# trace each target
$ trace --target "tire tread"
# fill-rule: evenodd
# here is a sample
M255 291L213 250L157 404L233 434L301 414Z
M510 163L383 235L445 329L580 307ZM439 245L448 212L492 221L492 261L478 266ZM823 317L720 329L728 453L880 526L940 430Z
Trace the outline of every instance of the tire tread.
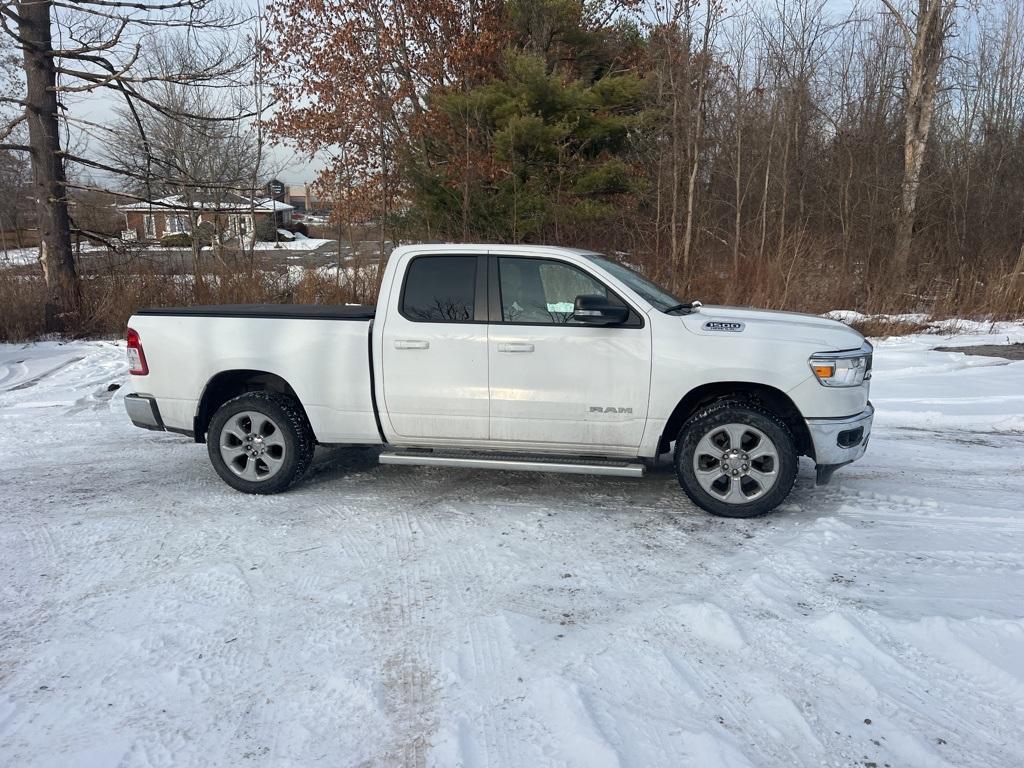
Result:
M207 441L210 458L219 476L235 489L243 492L263 495L283 492L300 480L308 469L313 457L316 442L307 418L299 403L291 396L275 392L254 391L233 398L220 406L211 421L210 435ZM278 409L283 417L282 427L291 430L294 445L295 461L290 472L279 473L269 480L261 483L254 483L237 477L225 467L219 453L220 416L236 406L245 405L241 410L249 409L258 410L261 404ZM276 419L279 414L267 413Z
M796 440L791 430L779 416L758 402L734 397L728 397L713 401L701 407L684 422L678 434L673 455L673 460L679 482L684 491L693 502L706 511L717 516L737 518L750 518L767 514L784 501L794 485L799 458L796 449ZM682 454L687 447L687 435L696 424L712 419L730 411L753 412L772 423L788 442L788 446L776 446L780 451L788 449L790 456L787 461L779 461L786 471L779 479L775 487L763 498L746 505L730 505L712 498L704 499L699 496L696 489L688 487L683 474ZM699 493L705 493L701 488Z

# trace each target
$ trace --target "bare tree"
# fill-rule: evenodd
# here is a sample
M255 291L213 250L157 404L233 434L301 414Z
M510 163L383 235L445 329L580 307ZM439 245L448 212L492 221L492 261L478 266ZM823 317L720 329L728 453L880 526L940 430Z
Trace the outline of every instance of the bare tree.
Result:
M25 110L11 122L27 122L28 143L0 144L0 148L30 154L41 244L40 255L47 292L44 310L46 331L62 331L80 320L81 304L80 287L71 245L72 222L69 215L68 164L117 171L103 163L74 153L66 144L61 125L70 120L62 100L69 94L104 92L119 95L131 111L142 104L161 110L144 92L143 87L161 77L178 82L215 83L238 68L234 58L157 76L139 68L142 52L152 46L158 32L174 29L185 30L193 47L198 50L209 44L215 32L234 29L247 20L227 8L218 14L210 0L17 0L8 0L0 5L0 22L7 37L23 52L24 92L18 97L6 97ZM11 136L10 123L0 136ZM54 45L55 31L60 41Z
M191 244L196 297L202 294L200 218L205 210L215 212L229 205L241 207L243 194L251 201L260 185L262 148L259 126L240 117L258 113L263 107L248 89L226 85L215 88L190 76L220 66L233 55L218 45L196 53L184 36L171 36L149 54L141 66L151 79L138 87L146 102L119 108L114 125L104 132L107 139L104 155L110 167L118 169L125 178L127 189L135 196L150 203L156 213L170 210L153 207L154 198L176 196L187 212ZM214 248L220 244L219 218L212 217Z
M891 0L882 0L886 7L896 20L909 55L909 70L906 78L904 158L904 171L901 196L901 203L893 255L895 265L900 272L905 272L908 266L916 215L921 173L933 118L940 68L946 55L946 42L952 28L957 0L917 0L917 11L913 12L898 9Z

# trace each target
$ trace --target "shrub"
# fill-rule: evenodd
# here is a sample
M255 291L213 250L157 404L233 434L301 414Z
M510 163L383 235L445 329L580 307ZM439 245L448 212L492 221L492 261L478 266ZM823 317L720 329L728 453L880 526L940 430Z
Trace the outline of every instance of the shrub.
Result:
M260 217L255 220L254 230L255 236L258 241L267 242L274 242L281 239L277 231L278 228L274 219L267 217Z
M298 233L306 237L309 237L309 230L305 223L299 222L291 222L284 228L293 233Z
M209 246L212 244L216 228L212 222L200 222L194 230L194 235L198 240L200 245L204 247Z
M164 247L191 247L192 242L192 238L190 234L186 232L167 234L161 237L160 241L160 245Z

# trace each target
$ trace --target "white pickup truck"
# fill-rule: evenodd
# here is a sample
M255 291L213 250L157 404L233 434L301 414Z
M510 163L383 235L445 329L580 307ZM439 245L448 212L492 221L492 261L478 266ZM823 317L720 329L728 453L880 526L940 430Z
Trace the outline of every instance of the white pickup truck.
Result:
M837 322L812 316L687 304L623 265L589 251L552 247L447 244L399 247L390 255L375 308L347 306L245 305L141 310L130 319L128 349L134 392L125 398L128 414L137 427L177 432L206 443L213 468L232 488L251 493L283 492L305 473L317 444L381 445L380 463L642 476L648 464L674 448L674 466L683 490L700 507L719 516L744 517L767 513L790 494L801 454L815 461L820 484L837 468L864 455L874 415L868 397L873 348L859 333Z

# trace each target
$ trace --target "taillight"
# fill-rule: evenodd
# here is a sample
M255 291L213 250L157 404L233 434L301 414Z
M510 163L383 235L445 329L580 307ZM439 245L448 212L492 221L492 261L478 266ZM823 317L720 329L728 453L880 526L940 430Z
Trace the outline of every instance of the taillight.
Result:
M131 375L140 376L148 375L149 371L145 355L138 332L129 327L127 330L127 356Z

